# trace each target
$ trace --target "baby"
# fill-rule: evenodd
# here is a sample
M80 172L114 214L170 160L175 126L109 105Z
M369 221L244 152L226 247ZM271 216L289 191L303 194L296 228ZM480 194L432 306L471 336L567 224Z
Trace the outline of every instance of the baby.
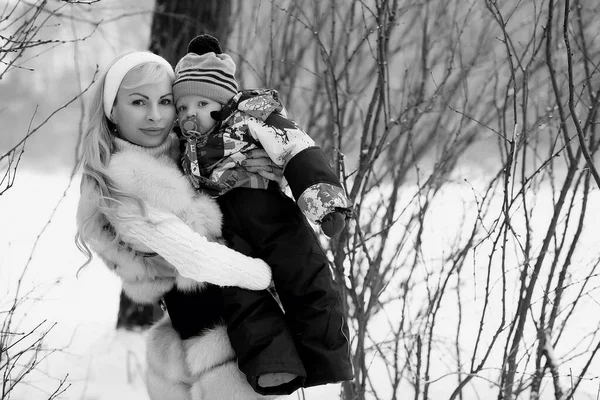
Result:
M256 391L262 394L288 394L299 388L351 379L352 373L348 344L348 335L339 294L332 278L328 260L314 232L306 219L321 226L326 235L335 236L344 228L346 219L351 215L351 206L338 179L321 150L309 136L289 118L275 90L253 90L238 92L235 76L236 67L231 57L223 53L217 40L209 35L200 35L190 42L187 54L178 62L173 90L179 125L186 143L183 159L184 170L195 187L216 197L223 213L223 235L231 247L245 254L263 259L271 266L275 287L285 310L284 316L268 291L254 292L238 288L223 288L228 331L240 368ZM248 150L263 148L275 164L281 166L296 202L285 195L277 184L257 174L250 173L242 168Z

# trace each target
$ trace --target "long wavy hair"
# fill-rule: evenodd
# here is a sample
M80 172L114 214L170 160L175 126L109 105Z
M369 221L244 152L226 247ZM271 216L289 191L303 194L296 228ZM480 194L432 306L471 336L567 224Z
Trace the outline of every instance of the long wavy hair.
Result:
M82 177L80 189L81 197L77 212L77 230L75 241L78 248L88 259L79 270L91 262L93 255L90 248L103 244L97 240L108 235L113 242L120 242L119 235L114 232L109 223L109 218L118 219L114 207L125 199L133 200L138 203L143 212L145 212L144 204L137 196L117 186L107 174L107 170L112 155L116 149L115 138L119 128L106 117L103 104L106 73L110 66L97 83L89 108L89 117L86 129L82 139L82 157L80 163L82 170ZM128 89L150 83L155 83L168 74L163 65L155 62L149 62L131 69L126 76L133 71L139 71L141 78L138 82L134 82L129 86L119 86ZM115 58L111 66L125 55Z

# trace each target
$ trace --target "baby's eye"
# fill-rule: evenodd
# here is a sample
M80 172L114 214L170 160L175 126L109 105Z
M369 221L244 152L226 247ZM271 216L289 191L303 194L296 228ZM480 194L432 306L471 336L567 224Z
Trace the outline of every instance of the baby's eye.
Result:
M187 107L183 105L179 106L178 105L177 110L178 112L182 112L186 110Z
M208 105L208 102L204 101L199 101L198 104L200 107L204 107Z

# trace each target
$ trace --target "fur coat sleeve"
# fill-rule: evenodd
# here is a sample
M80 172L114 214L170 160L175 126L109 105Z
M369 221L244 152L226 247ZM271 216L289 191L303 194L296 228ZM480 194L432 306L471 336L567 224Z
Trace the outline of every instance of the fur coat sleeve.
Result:
M113 155L108 170L109 174L116 184L141 199L144 207L133 199L125 199L117 204L115 217L108 219L123 240L139 251L148 251L157 253L170 263L181 276L201 282L207 282L222 286L237 286L258 291L267 288L271 280L271 271L267 264L261 260L248 257L213 241L221 235L221 213L215 201L204 194L196 194L188 181L170 158L165 156L157 158L145 153L132 151L124 151Z
M128 297L138 303L154 303L173 287L177 281L177 274L174 268L159 256L148 257L141 253L135 251L123 242L115 241L115 233L102 213L97 212L97 193L87 184L83 184L76 217L78 229L82 228L85 222L89 220L89 224L85 231L85 243L103 262L105 266L119 277L122 283L122 287Z
M260 290L265 289L269 286L271 279L271 270L263 260L248 257L217 243L208 241L206 237L198 234L176 216L170 213L163 212L151 206L147 206L145 219L122 207L120 211L122 219L111 221L116 231L124 238L142 244L160 255L172 265L181 276L201 282L207 282L222 286L236 286L252 290Z

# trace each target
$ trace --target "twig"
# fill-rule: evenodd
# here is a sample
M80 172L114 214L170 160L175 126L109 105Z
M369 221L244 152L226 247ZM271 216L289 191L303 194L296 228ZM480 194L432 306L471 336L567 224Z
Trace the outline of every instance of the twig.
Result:
M570 44L568 30L570 0L565 0L565 7L563 27L563 36L566 47L568 72L569 97L568 102L572 120L576 129L581 151L591 174L592 174L598 188L600 189L600 175L597 170L589 153L583 131L575 109L574 100L574 91L572 59L573 55Z

